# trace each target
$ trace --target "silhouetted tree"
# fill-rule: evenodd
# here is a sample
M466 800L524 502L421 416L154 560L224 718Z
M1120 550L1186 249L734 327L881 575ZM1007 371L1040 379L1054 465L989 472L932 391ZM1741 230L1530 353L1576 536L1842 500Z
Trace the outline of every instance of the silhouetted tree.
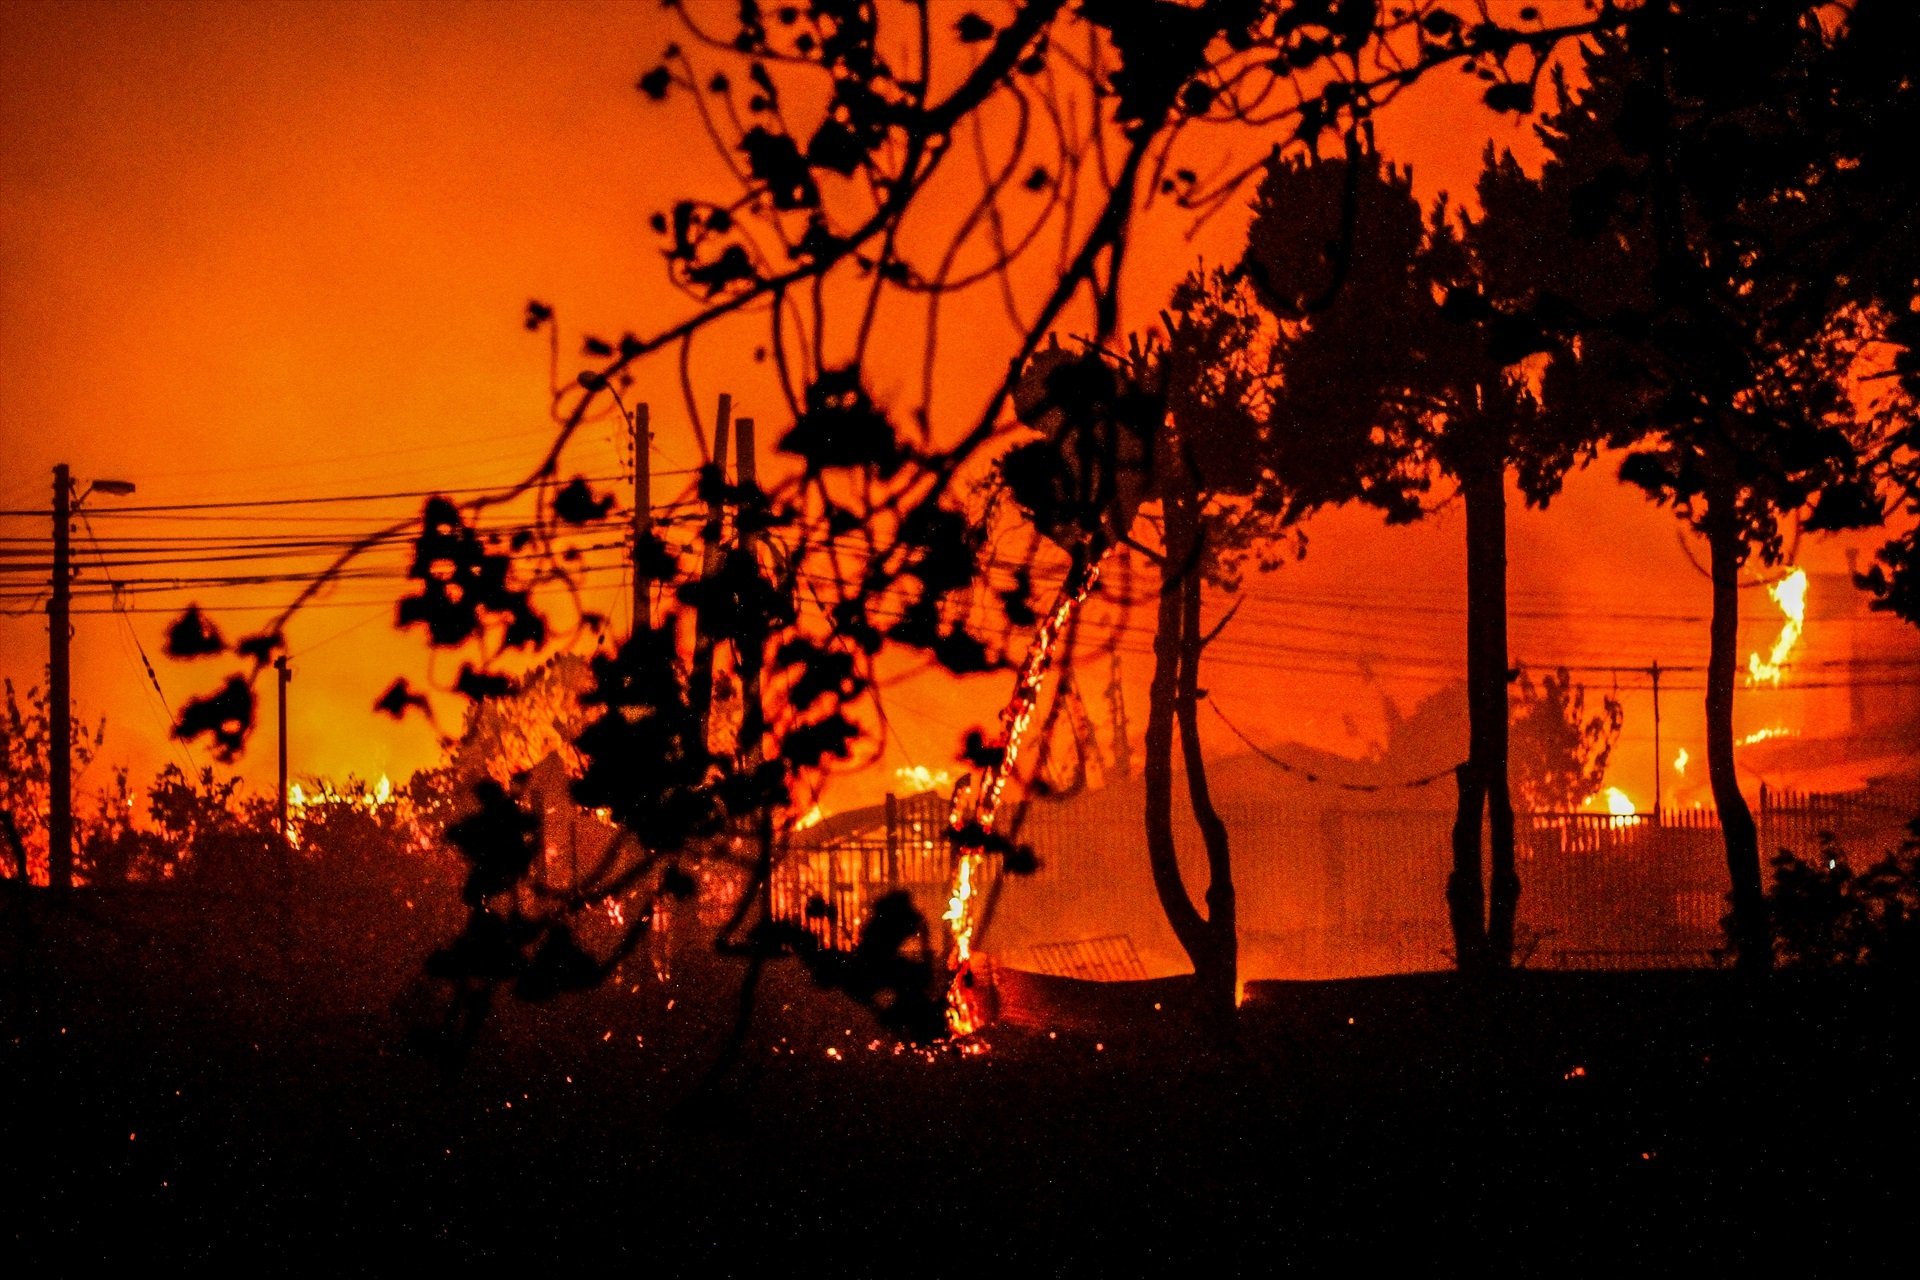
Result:
M1092 350L1075 356L1057 348L1042 352L1015 399L1024 420L1047 434L1006 454L1000 469L1016 502L1047 536L1088 556L1130 537L1136 511L1149 502L1159 522L1158 547L1139 547L1160 567L1145 743L1145 840L1153 884L1174 933L1194 966L1200 1002L1221 1028L1230 1023L1238 986L1236 909L1229 832L1212 802L1197 724L1203 647L1202 606L1205 586L1236 588L1248 559L1270 567L1293 525L1312 505L1280 490L1281 480L1267 464L1268 404L1275 373L1273 335L1249 292L1225 273L1197 271L1182 282L1163 317L1164 333L1117 359ZM1178 736L1189 805L1201 833L1207 869L1203 912L1185 883L1176 852L1173 815L1174 745Z
M1585 687L1574 683L1565 668L1543 674L1537 686L1529 672L1522 669L1515 684L1511 721L1510 767L1519 804L1527 812L1573 811L1600 791L1623 724L1623 708L1617 699L1605 696L1593 716L1587 714Z
M1466 509L1469 754L1457 775L1459 793L1447 897L1458 965L1469 972L1510 967L1519 892L1509 774L1508 686L1511 681L1506 629L1506 492L1510 476L1530 503L1545 505L1557 491L1566 471L1594 445L1563 420L1542 415L1528 368L1552 344L1543 330L1493 289L1480 248L1513 232L1504 190L1523 177L1511 163L1489 165L1479 191L1488 214L1479 222L1453 216L1444 197L1426 217L1411 191L1411 178L1356 141L1342 158L1274 162L1262 187L1245 267L1282 323L1292 328L1279 412L1300 422L1288 473L1352 474L1362 498L1385 509L1390 521L1416 518L1433 475L1451 480ZM1483 878L1483 829L1492 883Z
M1579 93L1559 82L1560 105L1540 125L1550 156L1539 184L1509 189L1519 224L1532 230L1498 271L1504 286L1532 298L1535 318L1574 337L1546 372L1543 398L1553 418L1632 450L1620 474L1687 522L1707 543L1713 588L1706 704L1709 776L1725 836L1731 884L1731 936L1744 970L1765 970L1771 952L1754 822L1735 775L1733 727L1739 580L1749 562L1779 563L1788 520L1807 530L1851 528L1878 520L1863 453L1870 426L1858 413L1849 384L1873 328L1836 286L1818 192L1835 165L1810 86L1831 85L1833 51L1847 37L1827 34L1811 4L1665 3L1652 4L1629 34L1597 36Z
M1911 973L1920 965L1920 821L1914 822L1900 848L1887 852L1861 872L1855 871L1848 851L1828 833L1823 833L1816 849L1805 855L1781 848L1772 859L1773 883L1768 895L1777 959L1794 969L1868 966Z
M45 696L37 686L27 689L23 703L10 679L4 682L4 706L0 706L0 811L7 815L8 823L4 838L0 840L0 866L8 878L44 884L47 876L47 816L50 806L50 721ZM80 777L94 758L104 737L105 719L89 726L76 716L72 721L74 778Z
M1816 207L1818 234L1807 238L1806 252L1822 259L1811 267L1865 314L1893 349L1888 367L1870 376L1882 391L1883 431L1874 453L1875 471L1892 506L1904 516L1906 526L1887 541L1860 582L1874 595L1874 606L1920 626L1920 409L1920 251L1920 174L1906 153L1920 128L1920 82L1913 76L1911 51L1920 41L1920 7L1894 0L1856 0L1833 18L1835 38L1798 89L1832 159L1820 183L1802 189Z
M1188 132L1225 126L1310 149L1329 131L1350 130L1434 66L1463 66L1479 75L1492 108L1524 111L1546 59L1567 38L1629 20L1608 0L1568 21L1465 19L1438 0L1389 6L1343 0L1019 1L1000 24L933 6L818 0L779 8L743 5L723 34L680 6L694 53L672 46L636 86L647 99L687 102L738 180L733 192L678 201L654 217L671 279L692 299L691 313L647 334L584 340L590 367L554 389L554 445L523 484L461 504L430 502L416 537L416 591L398 615L436 646L484 655L462 669L457 691L478 700L512 691L500 661L538 651L551 637L534 593L568 578L551 536L498 541L483 522L502 503L537 490L553 523L591 525L607 507L587 486L562 485L561 453L591 415L618 401L637 362L671 351L680 357L689 417L705 441L687 370L695 339L734 317L757 316L790 423L776 438L795 474L772 489L726 482L724 457L704 468L698 495L735 509L735 534L700 548L637 548L683 611L697 613L743 674L764 669L783 695L766 705L748 698L732 744L707 740L707 688L678 663L684 613L596 659L576 799L612 811L628 837L591 886L538 911L511 893L533 863L527 813L497 782L448 834L468 858L469 929L436 966L481 991L506 980L541 995L598 979L619 954L585 957L567 920L601 894L646 882L664 892L687 884L680 860L731 849L744 828L758 845L723 941L757 965L806 937L767 918L765 888L795 784L852 753L876 655L889 646L919 650L958 674L1005 664L1030 604L1012 600L998 638L966 609L981 547L952 495L957 479L1000 438L1008 395L1044 339L1083 306L1093 347L1118 337L1121 285L1135 222L1155 198L1204 217L1260 171L1256 164L1204 185L1176 154ZM987 385L962 429L936 440L931 402L941 299L977 288L1005 290L1011 319L1005 379ZM251 683L284 646L284 625L319 585L234 650L252 670L183 710L179 731L236 751L253 724ZM920 400L904 411L877 403L867 365L875 339L907 305L926 308ZM864 973L822 963L819 972L921 1035L924 1007L873 975L908 973L863 950ZM1014 263L1055 254L1039 304L1021 312L1007 286ZM526 325L559 344L553 308L532 302ZM380 701L398 715L419 704L399 685ZM1010 150L988 148L989 125ZM970 139L979 165L960 165Z

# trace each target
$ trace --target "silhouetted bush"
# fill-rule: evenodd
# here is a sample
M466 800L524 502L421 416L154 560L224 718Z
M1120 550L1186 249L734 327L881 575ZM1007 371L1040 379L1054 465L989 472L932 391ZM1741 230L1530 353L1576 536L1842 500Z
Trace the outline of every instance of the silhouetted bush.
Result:
M1797 968L1871 967L1913 972L1920 957L1920 818L1916 818L1904 843L1859 874L1853 870L1847 852L1830 833L1822 833L1818 857L1809 861L1784 848L1773 857L1774 883L1768 897L1777 959L1783 966Z

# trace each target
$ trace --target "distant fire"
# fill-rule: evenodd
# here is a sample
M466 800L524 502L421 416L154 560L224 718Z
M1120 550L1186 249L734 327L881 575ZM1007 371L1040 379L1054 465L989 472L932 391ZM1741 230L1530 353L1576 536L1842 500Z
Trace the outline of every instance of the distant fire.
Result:
M394 791L390 778L384 772L371 787L351 784L346 792L338 791L329 779L319 779L316 784L317 790L310 794L297 782L289 785L287 798L290 815L297 819L308 807L343 804L370 810L393 803Z
M296 782L289 785L287 795L287 808L289 824L288 841L297 848L300 843L300 826L310 810L341 807L372 812L395 804L399 799L389 777L384 773L370 786L349 775L346 791L337 789L331 779L316 779L314 790L310 792Z
M920 765L898 767L893 771L896 781L904 787L912 789L916 792L943 791L952 785L952 776L947 770L936 770Z
M1793 731L1783 726L1770 726L1747 734L1740 739L1738 745L1746 746L1773 739L1791 737Z
M1673 762L1673 768L1678 775L1685 776L1690 760L1690 755L1686 747L1680 747L1677 752Z
M1769 595L1784 616L1781 630L1766 660L1762 660L1758 653L1749 654L1748 681L1750 685L1768 684L1776 687L1781 683L1788 658L1800 639L1804 629L1808 579L1805 570L1797 568L1769 588Z

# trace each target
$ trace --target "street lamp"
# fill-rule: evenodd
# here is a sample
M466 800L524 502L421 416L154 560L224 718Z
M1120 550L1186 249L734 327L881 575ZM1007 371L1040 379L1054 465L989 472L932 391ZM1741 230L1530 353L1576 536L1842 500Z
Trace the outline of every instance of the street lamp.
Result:
M49 764L49 886L58 891L72 888L73 844L71 777L72 744L70 662L71 521L88 495L96 491L112 496L126 496L136 492L133 482L105 478L93 481L75 498L69 466L60 463L54 470L53 546L51 595L48 604L50 653L49 670L50 759Z

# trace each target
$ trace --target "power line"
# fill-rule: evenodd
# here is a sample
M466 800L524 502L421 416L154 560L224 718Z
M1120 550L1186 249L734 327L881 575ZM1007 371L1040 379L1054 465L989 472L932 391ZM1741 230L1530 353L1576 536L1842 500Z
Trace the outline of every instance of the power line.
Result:
M166 717L167 736L183 754L190 773L197 772L198 765L191 753L191 746L174 737L173 730L177 720L151 661L130 618L122 611L121 618L127 635L132 639L141 665ZM78 513L98 558L100 553L88 515L83 509ZM102 573L107 573L103 561ZM115 598L117 603L118 593L116 588Z
M471 494L501 493L515 488L515 484L502 484L369 493L188 503L120 505L101 515L126 516L166 512L183 512L323 505ZM51 509L14 509L0 509L0 516L51 518ZM604 484L625 481L628 476L582 476L587 482ZM659 475L688 475L697 473L697 468L655 473ZM551 483L563 483L557 476L550 479Z

